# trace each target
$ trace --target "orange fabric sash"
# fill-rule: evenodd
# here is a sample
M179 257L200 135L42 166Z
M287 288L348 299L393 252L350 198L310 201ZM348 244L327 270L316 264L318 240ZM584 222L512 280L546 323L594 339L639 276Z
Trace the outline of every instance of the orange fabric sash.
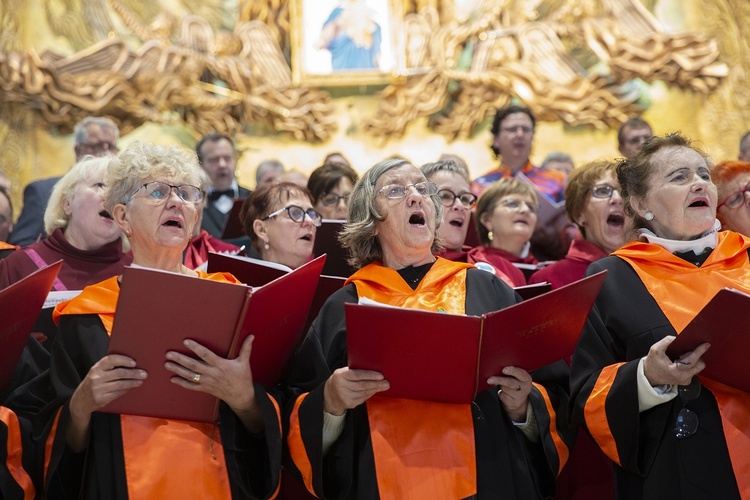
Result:
M677 332L681 332L690 321L720 289L728 286L750 294L750 265L747 252L750 247L750 238L728 231L719 233L717 246L702 266L698 267L675 256L659 246L641 242L629 243L613 253L630 263ZM724 433L738 487L743 498L750 498L750 395L743 392L701 377L702 382L715 396L722 419Z
M471 405L446 404L375 396L366 402L379 492L382 498L463 498L477 494L475 446ZM438 258L416 289L412 290L396 271L378 264L371 264L358 271L347 280L355 284L359 296L392 305L457 314L465 314L466 271L471 265Z
M31 479L24 468L22 462L23 450L20 425L17 417L15 413L4 406L0 406L0 421L4 423L7 428L6 459L6 466L10 474L23 491L25 500L32 500L35 496L35 489Z
M129 498L191 498L198 493L215 498L231 498L231 490L218 428L212 424L161 419L128 415L120 415L126 478ZM116 276L107 280L85 288L80 295L69 301L57 305L53 315L56 322L60 315L75 314L98 314L110 335L120 289ZM223 282L238 283L230 274L198 272L200 278Z

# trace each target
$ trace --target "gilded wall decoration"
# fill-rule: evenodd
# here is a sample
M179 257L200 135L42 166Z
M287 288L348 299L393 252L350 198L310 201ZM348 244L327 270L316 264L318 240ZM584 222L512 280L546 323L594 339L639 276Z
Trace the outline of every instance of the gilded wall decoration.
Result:
M716 40L696 33L670 34L639 0L516 0L403 0L406 61L378 97L379 107L357 127L382 141L403 136L416 120L429 117L428 128L451 139L470 137L494 109L516 99L531 107L541 120L607 131L643 109L642 96L632 80L656 81L697 94L716 94L729 73ZM314 142L327 141L337 129L329 91L294 84L290 64L290 2L279 0L237 0L237 22L230 32L221 28L225 18L197 0L163 0L146 6L134 0L52 0L45 3L45 16L53 33L68 40L75 53L22 51L6 42L0 55L0 102L22 102L46 123L66 130L87 114L105 114L120 122L124 133L148 121L161 124L186 123L198 134L216 130L234 133L259 124L271 131ZM178 2L181 9L205 15L155 15L162 1ZM743 0L723 0L717 8L742 9ZM5 8L3 24L14 22Z

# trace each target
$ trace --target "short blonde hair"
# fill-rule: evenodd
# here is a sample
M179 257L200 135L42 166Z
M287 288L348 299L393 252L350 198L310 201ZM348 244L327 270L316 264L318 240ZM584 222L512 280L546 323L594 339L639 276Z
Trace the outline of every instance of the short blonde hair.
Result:
M205 191L205 177L201 173L201 168L194 153L177 147L160 146L142 142L136 142L127 147L118 157L111 162L105 182L106 186L103 196L106 209L111 213L118 204L128 204L132 197L148 180L163 177L168 177L179 183L190 184L200 188Z
M94 176L100 175L104 178L110 164L113 160L113 156L97 157L86 155L71 168L55 185L50 196L44 215L45 232L49 235L57 229L65 230L69 224L72 214L67 214L63 206L65 201L69 202L73 200L79 184L86 182Z

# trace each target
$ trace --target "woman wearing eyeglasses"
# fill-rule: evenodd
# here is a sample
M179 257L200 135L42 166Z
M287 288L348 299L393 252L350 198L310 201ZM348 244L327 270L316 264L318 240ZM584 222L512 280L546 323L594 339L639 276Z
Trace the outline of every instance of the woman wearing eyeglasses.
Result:
M720 221L723 229L735 231L750 237L750 205L748 201L748 189L750 185L750 162L734 161L726 161L711 167L711 176L718 189L718 200L717 217Z
M483 193L478 202L475 214L475 222L479 240L481 244L468 252L467 261L486 271L493 273L514 287L527 285L525 274L513 264L519 264L526 267L534 267L538 262L530 252L530 240L537 222L538 202L536 193L529 183L513 178L499 180Z
M718 231L716 186L711 182L708 157L678 133L649 139L638 154L618 164L617 173L626 214L631 217L632 241L590 266L588 272L609 271L572 358L571 385L574 423L585 425L601 449L615 462L617 498L720 499L750 498L750 395L703 377L703 355L711 346L704 344L674 360L665 353L670 343L721 288L728 287L750 293L748 252L750 240L736 232Z
M293 183L283 182L258 189L251 194L244 203L240 219L251 241L253 248L258 251L263 260L280 264L294 269L309 261L312 256L316 230L322 224L322 217L313 207L313 199L308 189Z
M569 219L575 222L583 236L583 240L574 240L564 258L535 272L529 280L529 284L549 282L554 289L583 278L589 264L608 255L624 243L625 218L618 184L615 175L616 163L600 160L583 165L573 170L565 190L566 210Z
M129 357L106 353L120 288L117 276L86 288L78 297L55 308L59 331L48 376L49 389L31 383L28 396L48 403L36 418L39 427L34 434L41 436L37 449L42 452L44 495L49 498L262 498L273 495L279 477L280 431L276 405L261 386L254 384L249 361L253 337L248 337L236 359L224 359L188 339L184 346L194 354L193 358L173 351L164 354L165 367L174 374L175 389L205 392L220 399L219 424L210 424L104 413L97 411L127 391L136 390L148 375ZM200 184L200 168L194 158L179 150L135 142L110 163L105 182L104 205L131 243L134 265L210 280L237 283L231 275L198 273L182 265L183 253L197 219L196 205L205 196ZM169 328L169 318L152 318Z
M458 262L466 262L467 252L472 248L464 245L471 220L471 211L475 206L477 197L470 192L470 179L467 171L452 161L437 161L439 162L424 164L421 169L427 179L438 187L438 198L443 206L443 216L437 236L441 241L443 248L438 255L444 258Z
M428 181L421 171L404 159L388 159L375 164L356 184L351 196L349 219L340 237L356 270L345 286L328 299L295 357L288 380L293 401L287 404L290 425L287 435L289 466L319 498L468 498L542 498L554 495L555 477L564 455L564 415L554 415L552 408L564 408L566 390L554 392L547 385L533 384L529 372L510 366L488 380L493 387L478 394L472 404L449 404L383 397L378 394L389 389L389 382L378 372L348 368L345 304L369 300L393 306L456 314L479 315L515 304L517 297L511 288L495 277L470 265L436 257L442 208L436 185ZM435 372L435 385L441 385L443 375ZM439 342L441 331L435 331L435 342Z
M358 178L357 174L352 168L344 164L333 161L326 163L312 171L307 182L307 187L314 198L314 206L324 219L337 220L345 220L348 215L348 200L352 189Z

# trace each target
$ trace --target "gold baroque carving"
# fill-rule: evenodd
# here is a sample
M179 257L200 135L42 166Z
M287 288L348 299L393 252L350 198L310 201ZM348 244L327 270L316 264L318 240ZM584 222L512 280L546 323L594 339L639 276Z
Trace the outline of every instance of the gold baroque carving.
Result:
M92 114L108 115L117 121L124 134L145 122L170 123L182 120L201 134L216 131L233 133L242 130L243 124L259 122L276 131L290 133L300 140L318 141L327 139L335 129L332 106L328 94L317 89L292 87L290 70L268 26L258 21L237 24L233 33L218 38L205 19L195 16L186 16L181 20L178 35L172 33L173 22L160 16L150 27L142 25L137 16L116 0L109 0L113 8L143 44L133 52L118 38L105 40L66 58L49 50L39 57L34 51L0 53L0 84L3 99L8 102L25 102L48 122L69 129L84 116Z
M363 124L365 130L381 140L401 136L416 119L428 116L431 129L453 138L469 136L492 111L515 97L532 108L541 120L560 120L572 126L614 127L638 111L637 96L622 85L631 79L656 80L699 93L713 92L728 73L727 65L720 61L717 41L694 34L667 34L655 18L638 0L574 0L550 2L540 19L540 1L476 0L479 9L459 21L455 2L450 0L405 0L407 69L381 92L377 113ZM119 122L125 132L147 121L162 123L184 121L201 133L217 130L235 133L248 123L262 123L270 129L310 141L325 141L336 128L329 94L321 89L292 86L288 57L290 24L288 2L281 0L239 0L239 21L232 32L215 31L203 17L187 16L178 21L160 14L147 26L133 10L133 0L108 0L110 6L141 44L132 50L118 37L101 41L66 58L51 51L41 55L9 51L0 54L0 98L6 102L25 102L48 123L70 128L79 118L92 113L109 115ZM67 33L81 23L75 18L70 26L54 25L77 43L111 26L107 13L100 8L105 0L89 0L86 15L99 20L98 27ZM609 74L590 73L567 52L571 43L587 48L609 67ZM73 0L52 0L46 9L60 8ZM721 5L738 4L742 9L742 0L722 0Z
M589 1L570 1L552 15L549 23L536 21L539 0L515 2L511 8L503 1L490 2L474 20L462 25L452 22L438 26L436 10L428 8L406 17L406 35L410 58L410 75L381 91L381 104L375 117L365 123L366 130L382 140L403 135L409 123L420 117L430 116L430 125L435 131L453 138L470 136L479 124L496 108L507 104L514 96L535 111L541 121L560 120L571 126L585 125L603 129L617 126L638 111L638 94L622 85L631 79L640 78L649 82L661 79L669 85L704 93L713 92L728 73L727 65L719 61L719 51L715 40L692 34L668 34L638 0L604 0L600 13ZM559 36L579 32L563 22L572 13L586 35L574 41L585 43L610 69L610 74L589 73L570 56ZM458 68L456 56L462 49L471 51L471 62L467 69Z

